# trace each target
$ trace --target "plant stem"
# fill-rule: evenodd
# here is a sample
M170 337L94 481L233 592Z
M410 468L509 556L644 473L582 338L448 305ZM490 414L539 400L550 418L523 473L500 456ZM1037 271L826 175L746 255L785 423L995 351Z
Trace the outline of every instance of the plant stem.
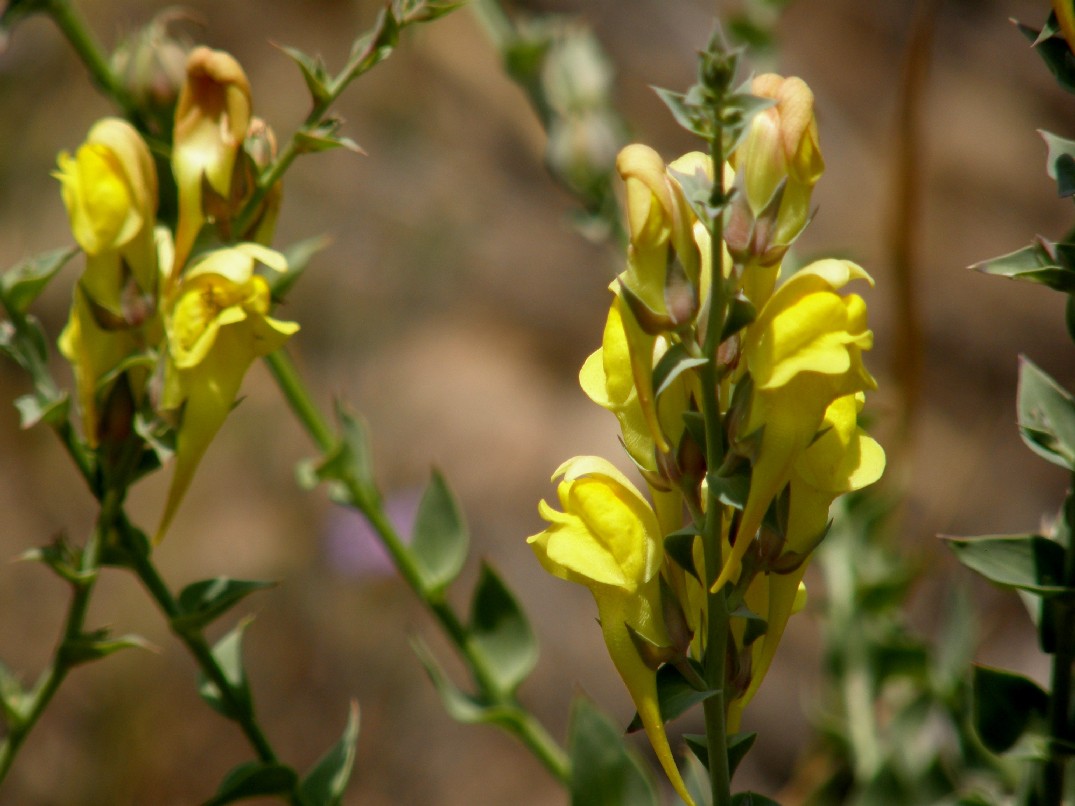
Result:
M1060 806L1064 802L1066 770L1072 741L1071 718L1072 674L1075 661L1075 605L1070 601L1060 597L1050 600L1043 600L1043 607L1053 607L1054 620L1051 626L1055 636L1048 715L1050 740L1047 759L1041 764L1039 782L1043 806ZM1063 584L1070 588L1075 586L1075 536L1069 534L1065 552ZM1065 518L1070 528L1075 522L1075 473L1072 474L1072 487L1065 502Z
M89 602L97 577L100 547L107 533L115 522L123 497L123 491L110 490L103 500L96 524L81 553L76 580L72 581L73 591L65 621L64 631L49 666L42 672L27 700L21 704L19 721L8 725L8 733L0 744L0 783L5 779L21 746L46 709L73 666L65 647L82 638Z
M708 591L720 575L723 565L723 506L718 497L716 484L708 483L706 497L706 513L702 535L704 551L707 592L707 631L704 664L707 685L716 693L703 702L713 806L725 806L730 803L730 776L727 747L726 702L726 663L729 629L729 615L725 590ZM711 224L710 302L703 347L706 363L700 367L702 391L702 411L705 423L707 474L714 472L723 462L723 428L719 395L718 355L727 304L723 265L724 164L723 137L718 98L714 111L714 133L711 148L714 175L710 203L715 211Z
M354 479L343 480L347 490L348 503L360 511L378 535L403 580L426 606L459 653L465 660L482 694L510 714L502 725L525 745L555 778L565 783L570 779L570 765L565 751L536 718L519 704L513 696L500 690L483 657L474 646L464 625L441 592L430 591L404 542L387 517L378 501L369 498ZM327 420L312 400L288 355L281 349L265 357L268 367L294 413L320 451L328 452L336 446L336 437Z
M94 84L104 93L119 105L126 116L140 124L141 118L137 105L114 74L98 43L91 32L85 20L69 0L52 0L45 5L45 12L54 22L66 38L88 71Z

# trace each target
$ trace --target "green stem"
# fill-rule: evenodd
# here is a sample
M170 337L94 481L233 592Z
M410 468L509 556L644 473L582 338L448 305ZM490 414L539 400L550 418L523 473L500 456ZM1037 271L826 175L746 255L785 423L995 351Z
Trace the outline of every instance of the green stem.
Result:
M8 733L0 744L0 784L5 779L19 750L73 667L66 647L82 637L89 603L97 577L100 547L115 522L123 497L123 491L110 490L103 500L95 527L82 551L78 569L77 580L72 582L73 592L66 617L63 634L49 666L43 671L28 698L22 705L19 721L8 725Z
M379 502L371 499L354 479L345 479L348 502L361 512L378 535L403 580L428 609L469 667L482 694L508 713L504 726L524 744L556 779L565 783L570 779L570 765L565 751L539 722L510 695L500 690L482 655L473 644L466 627L444 597L443 592L429 590L410 552L384 512ZM336 445L336 437L327 420L312 400L288 355L281 349L265 357L266 363L293 412L321 452L329 452Z
M723 275L723 212L724 196L723 173L723 135L718 101L715 105L714 124L715 130L711 146L714 175L710 202L716 211L711 222L710 302L703 347L706 363L700 367L702 390L702 406L706 435L706 461L708 470L719 468L724 460L723 430L719 394L718 353L727 304L725 283ZM713 806L727 806L730 802L730 775L727 750L726 689L729 614L725 590L707 592L707 631L704 664L707 685L717 693L704 701L704 707ZM706 495L706 515L703 527L706 585L710 588L720 575L723 565L723 507L717 495L717 485L709 483Z
M45 5L45 12L56 24L87 69L94 84L105 94L113 99L121 108L126 116L137 122L141 122L138 107L126 89L115 76L100 46L91 32L85 20L69 0L52 0Z
M187 648L206 677L215 685L227 707L228 714L232 714L260 759L266 762L279 762L278 757L257 721L247 700L239 696L221 668L204 636L201 631L176 627L181 613L180 607L148 555L138 547L132 536L129 524L124 524L126 541L130 550L134 571L151 597L168 620L170 629Z
M1075 608L1070 601L1058 598L1044 601L1042 607L1053 607L1054 617L1052 627L1055 637L1048 715L1050 735L1048 757L1042 765L1039 779L1043 806L1061 806L1064 800L1066 772L1072 738L1071 721L1071 706L1073 667L1075 663ZM1075 537L1069 535L1065 549L1064 584L1069 587L1075 586ZM1075 473L1073 473L1072 486L1065 503L1067 524L1071 527L1075 522Z

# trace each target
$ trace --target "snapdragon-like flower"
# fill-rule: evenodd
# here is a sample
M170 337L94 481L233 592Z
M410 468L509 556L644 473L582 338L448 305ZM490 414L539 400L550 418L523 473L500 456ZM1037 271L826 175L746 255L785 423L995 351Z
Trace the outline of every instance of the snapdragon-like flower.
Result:
M545 530L527 539L542 565L552 575L586 586L594 596L607 649L633 700L650 743L677 793L689 804L694 804L676 767L658 705L655 668L643 658L636 640L642 639L660 648L669 644L660 604L659 573L663 556L661 531L656 515L641 494L622 473L604 459L590 456L573 458L559 468L552 479L564 476L557 489L562 512L541 501L539 514L550 524Z
M278 272L287 270L283 255L257 244L244 243L203 254L185 271L166 312L168 355L161 409L179 412L175 471L157 538L161 539L191 481L199 461L234 404L243 377L255 359L279 349L298 329L297 323L280 321L269 316L271 297L268 282L254 271L256 263Z
M842 295L835 293L854 278L873 283L865 271L849 261L830 259L813 263L796 273L777 289L743 338L742 355L754 385L747 420L738 437L754 457L750 488L734 546L714 587L715 589L738 576L742 560L772 500L789 481L794 464L818 434L828 407L839 398L877 387L863 363L862 351L871 348L874 334L867 328L865 302L857 294Z
M117 118L98 120L74 155L61 152L56 173L75 239L86 255L86 266L77 285L68 322L58 341L61 352L73 367L84 433L91 446L97 446L102 417L99 408L115 383L117 367L155 339L159 271L154 232L157 198L157 177L149 150L133 126ZM143 367L131 389L138 396L147 371Z
M172 273L178 273L183 268L200 230L207 219L205 195L208 191L225 200L229 198L237 156L249 129L251 118L251 91L247 77L238 62L229 54L202 46L191 51L187 63L187 78L181 90L176 110L172 157L172 167L179 193L179 215L175 242L176 260Z
M729 719L734 729L740 714L757 690L770 666L790 616L799 609L802 592L801 582L811 553L827 528L831 503L840 495L865 488L880 479L885 466L885 455L881 446L858 425L858 415L866 399L862 392L838 397L825 412L820 435L801 453L793 464L788 488L789 506L783 556L787 557L792 568L760 575L753 582L747 596L748 601L767 621L766 633L751 647L751 682L745 693L731 704Z

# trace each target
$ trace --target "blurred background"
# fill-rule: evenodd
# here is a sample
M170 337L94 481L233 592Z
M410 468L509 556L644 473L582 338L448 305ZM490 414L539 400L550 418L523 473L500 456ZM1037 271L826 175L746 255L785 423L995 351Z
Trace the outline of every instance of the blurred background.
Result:
M570 699L585 691L625 725L633 709L605 654L589 593L542 573L523 539L541 528L536 502L555 493L548 475L575 454L618 455L616 421L581 394L577 369L601 339L616 250L580 237L569 221L576 204L543 170L544 133L475 18L465 8L427 27L408 29L396 54L348 90L338 108L367 157L337 151L301 159L288 174L277 244L324 233L333 240L291 293L282 315L303 323L292 352L322 404L345 398L370 421L380 488L404 521L434 465L444 471L463 503L472 532L473 559L458 587L468 591L482 557L496 566L521 598L542 644L541 662L522 695L557 736L565 735ZM910 605L914 625L929 633L948 588L971 583L984 629L979 659L1044 679L1045 668L1018 600L973 582L938 545L937 535L1031 531L1061 502L1064 475L1021 446L1013 418L1018 353L1025 353L1070 389L1075 375L1059 294L967 271L974 262L1022 247L1036 233L1059 238L1072 212L1046 174L1039 128L1075 135L1072 99L1060 92L1008 17L1039 26L1048 12L1044 0L949 0L940 6L922 112L923 146L914 158L924 184L912 264L925 342L920 404L903 441L892 361L908 328L894 310L890 250L897 90L913 2L792 1L776 29L778 48L758 66L804 77L814 90L827 171L813 196L819 212L797 247L800 258L833 253L860 261L878 281L867 296L877 346L867 360L882 387L867 409L893 459L889 481L908 485L899 542L925 571ZM566 798L530 755L490 727L459 727L444 712L408 644L418 634L449 657L424 611L362 541L359 521L294 484L294 466L314 453L260 365L244 384L245 400L223 428L157 557L173 588L209 576L277 579L281 584L242 605L257 616L246 635L248 666L262 722L283 757L303 769L338 737L352 696L363 709L358 759L348 804L557 804ZM105 572L88 623L146 635L157 651L123 653L75 671L26 745L0 797L2 804L188 804L206 798L226 771L249 756L241 735L196 697L193 665L129 575ZM95 118L111 113L58 33L43 19L19 24L0 58L0 267L71 241L52 168L59 150L76 148ZM717 8L700 0L533 1L511 8L577 16L591 27L615 64L615 100L632 133L670 159L695 147L648 87L687 88ZM241 60L253 85L255 110L285 138L305 117L307 95L298 70L273 44L293 45L341 66L355 35L372 24L379 4L368 0L186 2L206 26L182 29ZM0 374L0 557L11 558L61 532L81 541L94 519L93 503L47 430L20 431L12 400L28 388L17 367L3 362ZM737 782L776 795L807 745L819 671L818 628L811 608L794 623L746 722L761 735ZM67 591L42 566L0 562L0 658L30 681L49 657L63 617ZM137 0L81 2L106 47L147 22L158 7ZM36 312L53 335L64 325L77 266L73 261L41 300ZM152 525L162 506L167 474L137 487L129 508L136 521ZM809 577L816 603L824 594L818 578Z

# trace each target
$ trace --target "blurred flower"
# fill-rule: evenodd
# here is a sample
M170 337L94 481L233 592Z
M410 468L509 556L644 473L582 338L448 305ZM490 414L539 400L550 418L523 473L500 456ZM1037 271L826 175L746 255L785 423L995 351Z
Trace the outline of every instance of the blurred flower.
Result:
M564 476L557 489L562 513L542 501L539 506L540 515L550 524L545 530L527 539L540 562L553 575L588 587L597 604L602 632L611 658L632 697L646 733L661 764L679 795L689 804L693 803L675 764L661 717L656 690L656 666L643 657L636 642L641 640L660 648L670 645L662 614L658 574L663 556L661 531L655 514L638 490L612 464L596 456L571 458L555 472L553 479Z
M177 98L186 74L185 68L189 46L186 42L169 34L168 23L185 18L184 13L172 8L161 11L144 27L125 39L112 55L111 66L136 105L145 115L147 124L154 135L165 135L172 124Z
M172 167L179 193L179 216L176 233L176 263L172 272L179 272L185 263L201 228L207 219L205 194L209 192L224 200L230 199L232 177L237 155L247 134L251 117L251 90L246 76L238 62L229 54L202 46L192 50L187 60L186 79L181 90L176 110L172 157Z
M872 347L873 335L866 325L866 303L856 294L841 296L835 292L855 278L873 282L863 269L848 261L829 259L813 263L792 276L773 294L754 323L747 327L741 351L754 385L747 420L737 437L742 448L752 454L753 465L750 488L734 546L714 587L718 588L738 575L740 564L772 500L789 481L796 462L818 434L827 410L839 398L877 387L862 361L862 351Z
M323 545L327 560L332 570L344 575L364 577L377 577L395 574L395 567L389 555L374 530L360 513L350 508L336 507L330 510L323 538ZM419 487L395 492L384 496L384 514L405 542L410 542L422 491Z
M161 409L179 412L176 451L176 468L156 540L162 538L192 478L199 461L234 404L243 377L254 360L281 347L298 329L297 323L279 321L268 316L271 298L268 282L253 271L257 262L275 271L286 271L286 261L281 254L256 244L244 243L203 254L188 268L170 300L165 318L168 352Z

